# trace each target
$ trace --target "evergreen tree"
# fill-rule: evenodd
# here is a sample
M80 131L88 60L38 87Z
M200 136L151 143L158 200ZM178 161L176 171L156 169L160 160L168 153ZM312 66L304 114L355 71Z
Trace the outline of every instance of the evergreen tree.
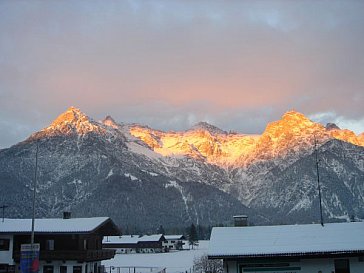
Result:
M165 231L162 225L160 225L157 231L158 234L163 234L164 236L165 232Z
M204 227L200 225L197 225L197 235L199 239L205 239L204 236Z
M189 243L189 245L193 247L192 248L193 250L194 246L197 246L198 244L198 237L195 225L192 223L190 227L188 236L189 238L188 237Z

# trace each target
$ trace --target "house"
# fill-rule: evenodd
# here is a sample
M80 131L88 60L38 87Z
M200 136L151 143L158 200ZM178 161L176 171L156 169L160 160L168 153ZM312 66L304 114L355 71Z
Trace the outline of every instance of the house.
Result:
M114 258L115 250L102 250L102 242L103 236L110 235L117 235L121 232L109 217L94 217L94 218L44 219L35 219L35 235L34 242L40 244L39 263L39 273L96 273L100 271L101 261L107 259ZM20 270L21 244L30 244L32 219L9 219L5 218L3 222L0 221L0 273L11 272L18 273Z
M172 250L182 250L185 243L182 241L186 239L184 235L164 235L165 239L165 242L163 242L163 246L165 249Z
M122 236L108 236L104 238L102 243L104 249L113 249L115 250L117 254L123 254L136 253L137 245L139 236L137 235L124 235Z
M154 235L146 235L142 236L136 235L112 236L105 237L102 243L104 249L112 249L116 250L116 253L124 254L133 253L159 253L164 251L164 247L163 244L165 240L164 236L161 234Z
M139 252L144 253L159 253L164 251L163 244L165 240L165 238L163 234L157 234L153 235L147 235L143 236L138 239L137 249L139 249Z
M350 223L330 223L323 225L318 224L298 225L267 226L235 227L219 227L213 228L210 240L208 255L208 259L223 259L224 273L265 272L298 273L364 273L364 222L352 222Z

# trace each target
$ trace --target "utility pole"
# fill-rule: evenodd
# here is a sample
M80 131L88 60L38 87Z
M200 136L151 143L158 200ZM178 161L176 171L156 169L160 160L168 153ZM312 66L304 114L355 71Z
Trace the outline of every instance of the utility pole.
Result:
M319 199L320 215L320 221L322 226L324 226L323 220L322 205L321 188L320 183L319 166L318 152L317 145L317 141L316 136L314 136L314 140L315 156L316 165L317 177L318 191L319 195Z
M36 150L35 165L35 169L33 185L33 205L32 203L33 208L32 221L31 240L31 245L33 248L34 240L34 234L35 216L35 204L36 194L37 176L38 160L38 156L39 144L37 139L36 146Z
M0 206L0 207L2 210L2 222L4 222L5 214L5 209L9 207L6 205L2 205L4 206Z

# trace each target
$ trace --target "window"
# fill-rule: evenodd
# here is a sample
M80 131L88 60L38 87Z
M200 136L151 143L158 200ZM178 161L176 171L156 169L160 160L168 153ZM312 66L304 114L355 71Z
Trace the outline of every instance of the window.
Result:
M350 269L349 260L347 259L338 259L334 260L335 269L335 273L350 273Z
M67 273L67 266L60 266L60 273Z
M241 264L239 272L241 273L248 272L273 272L271 271L278 272L282 272L280 271L289 272L293 272L300 271L302 267L296 266L291 266L289 262L281 261L271 261L271 262L267 260L267 261L264 262L248 263Z
M73 273L82 273L82 266L73 266Z
M9 265L8 268L8 273L15 273L15 265Z
M4 264L0 264L0 273L15 273L15 266L13 265Z
M0 251L5 251L9 250L10 243L10 239L0 239Z
M51 265L46 265L44 266L43 267L43 273L53 273L54 271L54 267Z
M47 240L46 243L46 250L54 250L54 240Z
M8 266L8 264L0 264L0 273L5 272L7 272Z

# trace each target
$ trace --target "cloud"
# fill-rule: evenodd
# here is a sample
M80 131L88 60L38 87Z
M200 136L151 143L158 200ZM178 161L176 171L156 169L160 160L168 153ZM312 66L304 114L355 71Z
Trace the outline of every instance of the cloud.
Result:
M69 1L0 1L0 121L11 120L11 124L29 124L35 131L41 123L45 128L50 120L71 105L78 106L92 117L100 118L109 112L120 121L134 121L165 129L186 129L193 121L208 120L223 128L248 132L261 132L267 122L279 118L285 111L294 108L308 115L326 112L334 112L342 118L343 127L354 126L356 131L364 131L360 123L364 115L362 111L364 78L364 18L362 14L364 3L358 1L138 1ZM22 140L29 132L22 133L10 127L1 127L1 131L14 141ZM0 142L0 148L10 143Z
M364 117L360 119L353 119L347 118L343 116L338 115L334 112L325 112L321 113L317 113L310 116L310 120L311 119L316 122L322 123L324 125L328 123L334 123L338 126L343 129L349 128L357 134L364 133L363 127L364 121Z

